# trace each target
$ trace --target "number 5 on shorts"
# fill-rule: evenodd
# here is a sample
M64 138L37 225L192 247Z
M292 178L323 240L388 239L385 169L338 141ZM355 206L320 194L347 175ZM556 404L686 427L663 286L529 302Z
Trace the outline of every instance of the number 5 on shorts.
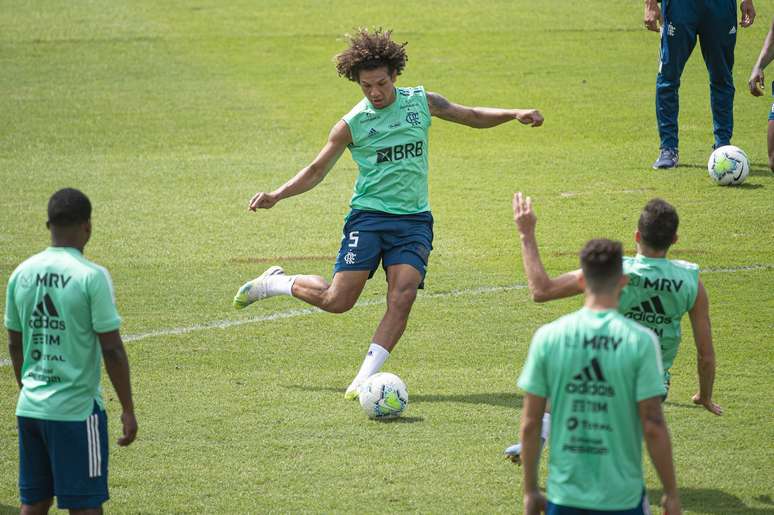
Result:
M356 248L358 244L359 238L359 231L351 231L349 235L349 242L348 247L351 248Z

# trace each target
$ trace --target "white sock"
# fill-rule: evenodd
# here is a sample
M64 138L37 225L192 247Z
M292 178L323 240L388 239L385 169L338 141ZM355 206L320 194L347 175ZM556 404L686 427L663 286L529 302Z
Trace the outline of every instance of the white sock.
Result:
M551 416L549 412L545 412L542 419L541 436L542 439L547 441L549 439L550 431L550 420Z
M297 276L293 275L278 274L268 277L266 280L266 284L268 296L285 295L292 296L292 286Z
M379 371L381 367L390 354L385 348L375 343L371 343L360 369L358 373L352 382L352 385L356 385L362 382L369 377Z

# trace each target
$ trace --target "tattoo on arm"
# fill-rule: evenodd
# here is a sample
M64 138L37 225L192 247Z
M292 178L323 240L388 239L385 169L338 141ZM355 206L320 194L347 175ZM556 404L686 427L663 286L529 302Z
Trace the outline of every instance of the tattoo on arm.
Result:
M452 105L446 98L439 94L435 93L428 92L427 97L428 102L431 109L437 111L442 111L447 109Z

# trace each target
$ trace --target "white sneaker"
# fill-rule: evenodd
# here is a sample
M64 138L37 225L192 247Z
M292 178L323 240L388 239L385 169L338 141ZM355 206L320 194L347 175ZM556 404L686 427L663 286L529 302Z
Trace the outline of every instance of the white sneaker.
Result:
M256 278L244 284L238 291L233 300L233 304L236 309L243 309L254 302L271 296L268 291L267 284L267 279L271 276L284 274L284 270L278 266L272 266Z

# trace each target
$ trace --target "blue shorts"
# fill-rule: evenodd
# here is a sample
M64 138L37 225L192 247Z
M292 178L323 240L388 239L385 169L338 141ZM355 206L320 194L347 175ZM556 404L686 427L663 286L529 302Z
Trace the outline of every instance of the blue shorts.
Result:
M547 515L651 515L648 498L643 490L642 497L638 505L634 508L623 510L600 510L576 508L558 505L548 502L545 513Z
M429 211L415 214L401 215L353 209L345 221L341 246L334 268L334 273L341 271L369 270L371 278L381 262L384 268L398 264L408 264L417 269L422 277L422 289L433 238L433 217Z
M33 504L56 496L59 509L79 509L98 508L109 499L107 482L108 464L108 450L107 417L105 411L100 409L95 402L93 413L84 421L75 422L53 421L17 416L19 439L19 453L20 457L19 478L21 504Z

